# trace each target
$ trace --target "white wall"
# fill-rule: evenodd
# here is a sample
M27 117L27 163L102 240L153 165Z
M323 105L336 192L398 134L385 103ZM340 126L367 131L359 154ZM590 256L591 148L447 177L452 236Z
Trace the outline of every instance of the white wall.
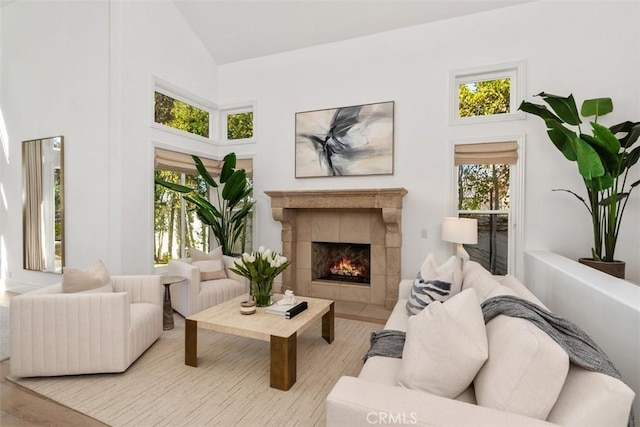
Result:
M547 138L543 123L535 117L510 122L456 126L448 126L449 71L519 60L527 61L526 99L542 91L566 95L572 92L577 99L604 96L613 97L616 113L600 123L610 124L640 119L639 15L637 2L537 2L474 15L220 66L220 103L257 99L257 144L254 162L255 194L257 201L257 244L280 249L280 225L272 219L266 190L328 188L404 187L408 189L403 212L403 277L412 277L427 253L433 251L446 255L451 249L439 239L441 218L449 214L451 188L448 148L451 139L464 137L526 134L525 247L549 249L573 258L590 255L590 221L584 207L570 196L551 192L553 188L570 188L581 191L581 184L574 164L567 163ZM395 173L391 176L294 179L294 117L296 112L390 100L395 101ZM627 261L627 277L640 283L640 194L635 194L627 210L616 257ZM420 239L420 229L428 229L428 239Z
M2 192L6 204L2 204L2 277L11 281L28 286L45 284L60 280L55 274L26 271L22 269L21 141L60 135L64 135L65 167L64 175L65 183L66 260L68 265L82 265L90 258L106 257L106 249L109 245L109 236L104 226L109 220L104 198L108 191L108 163L104 161L108 152L108 8L106 3L92 2L37 2L15 2L1 8L1 36L2 66L0 107L4 118L8 140L3 141L4 148L1 162Z
M168 146L177 145L211 152L211 146L164 135L153 138L152 121L152 79L156 76L208 99L217 98L217 65L171 1L145 2L71 1L37 2L17 1L1 7L1 107L8 136L1 157L2 220L0 225L1 241L1 278L6 287L15 290L46 285L60 280L60 276L22 270L21 141L57 135L65 136L65 219L66 265L84 268L98 258L103 259L112 274L148 273L152 271L153 251L153 158L152 139Z

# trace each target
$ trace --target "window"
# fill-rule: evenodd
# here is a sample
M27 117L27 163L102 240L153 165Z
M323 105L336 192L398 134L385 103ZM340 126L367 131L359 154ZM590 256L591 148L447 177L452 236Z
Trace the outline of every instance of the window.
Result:
M255 136L254 125L254 119L255 105L242 105L226 106L220 110L221 136L221 142L243 143L252 141Z
M512 271L510 264L513 260L515 248L510 226L515 223L513 219L512 188L514 181L511 170L518 163L518 142L514 141L491 143L456 144L454 148L454 163L457 168L457 188L456 209L459 217L478 219L478 244L464 246L472 259L494 274L502 275Z
M167 264L170 259L182 258L190 256L188 248L194 247L206 252L210 249L210 229L200 221L189 202L185 202L179 193L171 191L162 186L155 184L154 211L154 262L156 266ZM173 182L199 189L198 193L208 199L208 185L197 175L164 170L155 170L155 177L166 181Z
M518 110L522 97L524 62L518 62L468 70L454 71L451 77L451 95L450 120L452 124L456 124L517 119L524 118L524 114Z
M253 137L253 112L241 112L243 113L227 114L227 140L247 139Z
M209 138L209 123L210 121L209 112L206 111L157 91L155 91L154 120L157 123L207 138Z
M206 252L219 245L209 226L201 222L196 213L193 205L182 198L181 194L156 184L154 195L154 263L155 267L166 265L170 259L190 257L189 248L194 247ZM216 192L207 185L198 173L191 155L159 148L155 148L155 177L167 181L181 184L189 187L198 189L198 194L217 206ZM249 214L246 218L244 233L235 241L234 252L251 252L253 248L253 215ZM223 161L200 157L204 165L213 177L219 176ZM250 186L252 184L252 159L238 159L236 167L246 170Z

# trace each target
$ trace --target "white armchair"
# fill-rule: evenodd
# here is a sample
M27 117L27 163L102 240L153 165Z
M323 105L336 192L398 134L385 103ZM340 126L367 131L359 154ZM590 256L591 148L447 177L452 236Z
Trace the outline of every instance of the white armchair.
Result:
M163 287L158 276L110 276L114 292L62 293L61 284L55 284L33 292L13 297L10 301L11 356L10 360L11 376L18 377L51 376L115 372L124 372L163 332Z
M199 268L189 263L189 259L177 260L170 260L168 264L168 274L174 276L181 276L186 278L185 282L178 283L171 285L170 290L173 309L185 317L249 292L249 280L229 270L237 258L224 255L223 262L228 278L202 281Z

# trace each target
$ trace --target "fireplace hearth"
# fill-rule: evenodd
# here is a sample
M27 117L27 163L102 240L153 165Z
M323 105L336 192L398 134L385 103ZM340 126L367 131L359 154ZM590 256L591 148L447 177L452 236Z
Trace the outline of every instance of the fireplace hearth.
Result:
M323 242L312 242L312 280L324 280L366 285L370 285L370 263L371 253L370 244L345 243Z

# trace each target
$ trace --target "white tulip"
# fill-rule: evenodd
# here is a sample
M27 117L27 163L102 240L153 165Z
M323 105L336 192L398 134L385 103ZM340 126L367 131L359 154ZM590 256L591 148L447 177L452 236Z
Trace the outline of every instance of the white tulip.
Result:
M265 250L264 246L260 246L258 249L258 251L261 255Z

